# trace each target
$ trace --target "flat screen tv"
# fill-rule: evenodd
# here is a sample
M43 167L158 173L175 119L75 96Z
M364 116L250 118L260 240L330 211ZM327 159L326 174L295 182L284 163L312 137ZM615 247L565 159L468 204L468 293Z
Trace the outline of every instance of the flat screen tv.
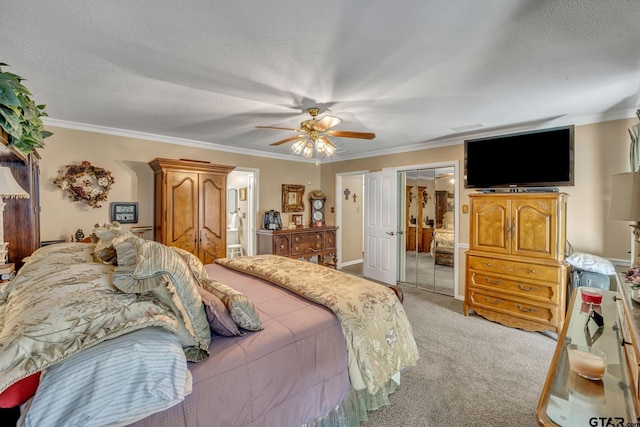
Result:
M465 140L465 188L485 189L500 188L541 187L574 186L574 125L570 126L475 139Z

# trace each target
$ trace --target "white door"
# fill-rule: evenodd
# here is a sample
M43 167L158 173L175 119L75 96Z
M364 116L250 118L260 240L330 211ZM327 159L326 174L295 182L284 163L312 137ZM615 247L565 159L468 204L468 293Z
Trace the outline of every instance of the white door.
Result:
M365 175L364 250L364 258L363 273L365 277L389 284L396 284L397 276L397 202L396 198L397 184L397 171L370 172Z

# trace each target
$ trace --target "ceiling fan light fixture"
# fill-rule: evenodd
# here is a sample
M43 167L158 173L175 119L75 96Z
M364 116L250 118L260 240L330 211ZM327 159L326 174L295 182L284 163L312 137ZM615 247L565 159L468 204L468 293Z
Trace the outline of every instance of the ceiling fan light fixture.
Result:
M329 142L330 143L325 143L324 151L327 156L331 156L336 152L336 148L333 144Z
M300 134L281 140L270 145L275 146L290 142L294 142L291 148L296 155L301 155L307 158L313 157L314 151L318 156L321 152L327 157L332 156L337 150L335 146L327 136L349 138L368 139L370 140L375 138L375 134L368 132L359 132L330 129L342 122L342 119L330 115L326 115L320 119L316 119L320 111L319 109L314 107L307 110L312 119L302 121L299 129L270 126L255 126L258 128L265 128L300 132Z
M307 141L304 139L302 139L293 144L291 148L294 153L298 155L300 155L305 147Z
M311 158L313 155L314 149L312 144L308 141L307 140L304 148L302 152L302 155L306 158Z

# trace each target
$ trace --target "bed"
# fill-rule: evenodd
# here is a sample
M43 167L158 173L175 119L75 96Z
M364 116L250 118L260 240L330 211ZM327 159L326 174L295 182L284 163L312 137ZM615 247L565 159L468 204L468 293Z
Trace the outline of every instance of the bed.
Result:
M455 236L453 212L448 210L443 216L442 227L435 228L431 245L430 251L436 265L453 266L454 264Z
M400 372L416 363L418 355L409 322L395 293L390 288L308 262L270 255L224 259L204 267L192 254L132 236L115 225L94 230L94 243L61 243L41 248L28 258L14 280L0 288L0 397L32 377L39 377L33 396L23 403L19 426L74 425L195 426L356 426L369 411L390 403L387 396L398 386Z

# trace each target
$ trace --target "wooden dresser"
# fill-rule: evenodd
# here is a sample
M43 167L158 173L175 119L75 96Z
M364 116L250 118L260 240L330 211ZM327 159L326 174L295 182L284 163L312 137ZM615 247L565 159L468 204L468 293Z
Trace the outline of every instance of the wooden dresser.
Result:
M197 256L204 264L211 263L216 259L226 257L226 185L227 175L236 167L212 164L208 162L157 158L149 163L154 172L155 200L154 239L160 243L185 249Z
M565 249L566 193L498 193L482 194L470 194L470 249L466 254L466 287L463 311L467 316L471 310L488 319L509 326L532 331L551 330L559 334L565 320L568 266L564 261Z
M261 229L257 231L258 254L274 254L294 258L300 258L309 259L316 256L319 264L336 268L337 264L336 235L337 226L325 226L323 227L317 227L290 229L274 230ZM329 257L331 261L327 262L325 257Z

